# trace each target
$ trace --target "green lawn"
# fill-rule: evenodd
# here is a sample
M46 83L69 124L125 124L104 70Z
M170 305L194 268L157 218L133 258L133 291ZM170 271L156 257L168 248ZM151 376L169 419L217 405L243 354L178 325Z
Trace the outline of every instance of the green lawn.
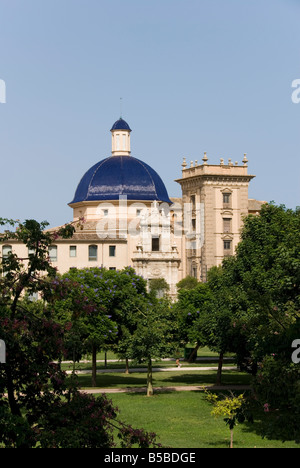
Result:
M211 416L211 406L205 399L203 392L187 391L183 392L173 392L155 393L153 397L146 397L145 393L131 393L107 394L120 411L120 419L136 428L143 428L150 432L154 432L159 436L158 440L164 447L179 448L225 448L229 446L230 432L221 418L217 419ZM191 386L214 385L216 381L216 370L192 370L195 366L199 367L206 366L217 367L218 356L207 349L202 349L198 355L207 360L190 365L184 361L181 370L158 372L153 373L153 387ZM261 434L262 423L258 419L252 424L239 425L234 431L234 446L238 448L300 448L294 442L284 443L280 441L262 439ZM146 373L141 372L126 374L122 372L106 372L97 374L97 387L104 389L146 387ZM236 385L241 385L245 386L251 384L251 377L247 374L234 370L228 370L224 364L222 378L222 384L227 386ZM82 389L91 389L91 373L84 375L78 375L79 385ZM153 363L153 367L175 367L174 362L158 361ZM108 369L125 369L124 362L108 363ZM80 364L80 369L91 369L91 362ZM104 370L104 363L98 363L97 368ZM118 359L111 352L107 359ZM98 360L104 360L104 354L96 356ZM63 368L68 369L69 364L65 364ZM136 367L136 363L132 363L131 367ZM227 364L233 366L232 361Z
M150 398L140 394L118 394L108 395L115 405L119 407L120 413L120 419L136 428L143 428L148 431L154 432L159 436L158 440L164 447L181 448L225 448L229 447L230 432L221 418L217 419L210 415L212 407L205 399L202 392L175 392L157 394ZM253 424L243 424L236 427L234 431L234 448L300 448L293 442L285 443L264 439L260 436L261 422L256 420Z

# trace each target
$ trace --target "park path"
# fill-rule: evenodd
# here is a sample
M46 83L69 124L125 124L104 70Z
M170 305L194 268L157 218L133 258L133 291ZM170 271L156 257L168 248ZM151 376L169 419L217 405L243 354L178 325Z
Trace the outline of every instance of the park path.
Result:
M184 372L193 371L208 371L217 370L218 368L214 366L212 367L206 366L200 367L153 367L152 370L154 372L172 372L177 371L175 372L186 371ZM125 373L125 369L103 369L97 370L97 374L104 373ZM146 373L148 369L144 368L130 368L130 373ZM91 370L82 370L78 369L75 374L91 374ZM237 366L231 367L225 366L223 370L237 370ZM67 373L73 373L70 369Z
M238 390L236 391L250 390L251 388L250 386L242 385L229 385L223 386L213 385L205 386L201 385L197 386L191 386L181 386L159 387L154 387L153 389L154 393L172 392L193 391L216 390L216 391L225 390ZM96 388L83 390L79 390L83 393L94 394L103 394L126 393L147 393L147 387L128 387L126 388Z

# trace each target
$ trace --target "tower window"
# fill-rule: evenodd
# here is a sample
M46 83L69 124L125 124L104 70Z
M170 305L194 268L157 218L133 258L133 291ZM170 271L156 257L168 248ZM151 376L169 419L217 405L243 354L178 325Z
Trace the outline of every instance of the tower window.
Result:
M232 253L232 241L230 240L225 240L223 241L224 249L224 255L226 256L230 256Z
M231 193L223 193L223 204L225 205L229 205L231 202Z
M97 261L98 255L98 247L95 245L90 245L89 248L89 261Z
M191 198L192 210L195 210L196 206L196 197L195 195L191 195Z
M159 240L160 241L159 237L152 237L152 252L156 252L160 250L160 244Z
M226 233L230 233L231 231L231 218L223 218L223 232Z

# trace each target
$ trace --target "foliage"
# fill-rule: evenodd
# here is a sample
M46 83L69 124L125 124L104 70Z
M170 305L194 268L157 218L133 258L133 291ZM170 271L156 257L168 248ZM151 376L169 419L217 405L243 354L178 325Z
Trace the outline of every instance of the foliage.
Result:
M278 438L284 441L293 440L300 444L300 369L299 364L295 364L290 361L284 359L280 356L266 356L260 366L259 371L254 381L253 385L260 411L264 413L264 423L263 435L268 438Z
M285 441L289 438L300 439L299 390L299 369L291 361L291 346L294 339L299 339L300 327L300 209L292 210L270 204L263 207L259 216L250 215L245 219L242 234L242 240L238 246L235 257L224 261L222 269L225 281L229 289L236 288L242 304L239 312L235 317L235 327L239 334L238 350L240 363L248 361L256 375L255 384L256 396L261 408L268 407L275 411L276 417L267 418L269 422L266 432L270 438L273 434Z
M173 307L177 317L180 336L179 340L185 344L192 343L197 343L198 347L206 344L206 342L202 332L202 316L205 304L211 300L211 294L208 285L204 283L198 283L196 287L192 289L186 288L188 289L183 288L178 291L178 299Z
M121 441L123 448L130 448L134 446L149 448L151 446L156 446L156 435L152 433L147 433L143 430L137 429L133 429L132 426L126 425L116 419L118 410L112 406L112 402L104 395L96 397L92 395L76 392L73 396L71 402L61 402L42 418L43 430L39 441L42 448L109 448L115 446L114 437L114 432L117 428L117 436Z
M54 239L58 236L68 237L72 235L74 226L66 226L57 232L43 232L47 224L29 220L23 223L17 222L18 226L16 232L7 232L0 236L2 242L16 240L25 244L31 254L23 260L12 253L2 260L3 275L0 279L0 339L5 340L7 353L5 364L0 364L0 444L8 448L55 447L108 447L114 444L110 425L119 427L118 433L127 447L133 443L143 447L155 444L155 436L129 427L116 419L117 412L105 397L98 399L80 393L74 383L61 368L60 362L67 354L65 338L73 324L69 321L57 320L57 313L51 302L42 302L32 303L26 299L26 294L36 292L45 293L45 297L50 297L55 284L57 288L56 292L62 301L70 299L70 292L76 284L68 282L55 282L56 272L49 262L48 249ZM81 293L77 310L93 316L96 307L100 309L101 304L97 302L88 303L90 299ZM14 221L0 220L0 225L15 225ZM77 284L71 301L79 298Z
M188 276L180 280L176 285L179 292L182 289L193 289L198 285L198 281L197 278L190 276Z
M251 345L253 358L259 361L266 355L276 352L279 346L287 347L286 337L296 325L300 318L300 210L294 211L272 205L265 205L262 210L260 216L250 216L246 218L242 235L242 241L238 246L236 256L224 263L224 270L231 283L239 286L247 296L247 316L243 317L249 341Z
M132 268L127 267L120 271L95 267L82 269L73 268L68 272L51 282L46 296L48 301L51 301L61 321L70 324L66 338L70 355L74 361L80 359L83 353L93 352L93 372L92 379L95 384L96 362L96 351L112 347L124 357L128 357L131 335L136 326L136 317L138 310L142 307L147 295L146 282L142 277L138 276Z
M150 292L155 297L161 297L165 295L169 289L169 285L164 278L154 278L149 282L149 286Z

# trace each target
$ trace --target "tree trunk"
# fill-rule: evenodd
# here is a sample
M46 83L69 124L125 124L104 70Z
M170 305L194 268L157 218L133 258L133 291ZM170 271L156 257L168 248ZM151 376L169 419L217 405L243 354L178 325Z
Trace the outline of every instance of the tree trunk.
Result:
M151 358L149 358L148 363L147 380L147 396L153 396L153 388L152 371L152 362Z
M233 429L231 429L231 431L229 432L231 432L230 447L231 448L233 448Z
M92 386L95 387L97 386L96 381L96 374L97 374L96 370L97 364L96 362L97 350L95 346L93 346L92 351Z
M9 404L11 412L14 416L18 416L21 417L21 412L17 402L15 398L13 381L10 369L8 365L7 365L6 369L7 381L7 388Z
M126 368L125 373L128 374L129 374L129 360L126 356Z
M190 363L194 362L195 354L197 357L197 352L199 348L200 345L198 343L193 350L190 356L189 357L188 362Z
M217 376L216 383L217 385L221 385L222 374L222 370L224 354L223 352L220 352L218 366Z

